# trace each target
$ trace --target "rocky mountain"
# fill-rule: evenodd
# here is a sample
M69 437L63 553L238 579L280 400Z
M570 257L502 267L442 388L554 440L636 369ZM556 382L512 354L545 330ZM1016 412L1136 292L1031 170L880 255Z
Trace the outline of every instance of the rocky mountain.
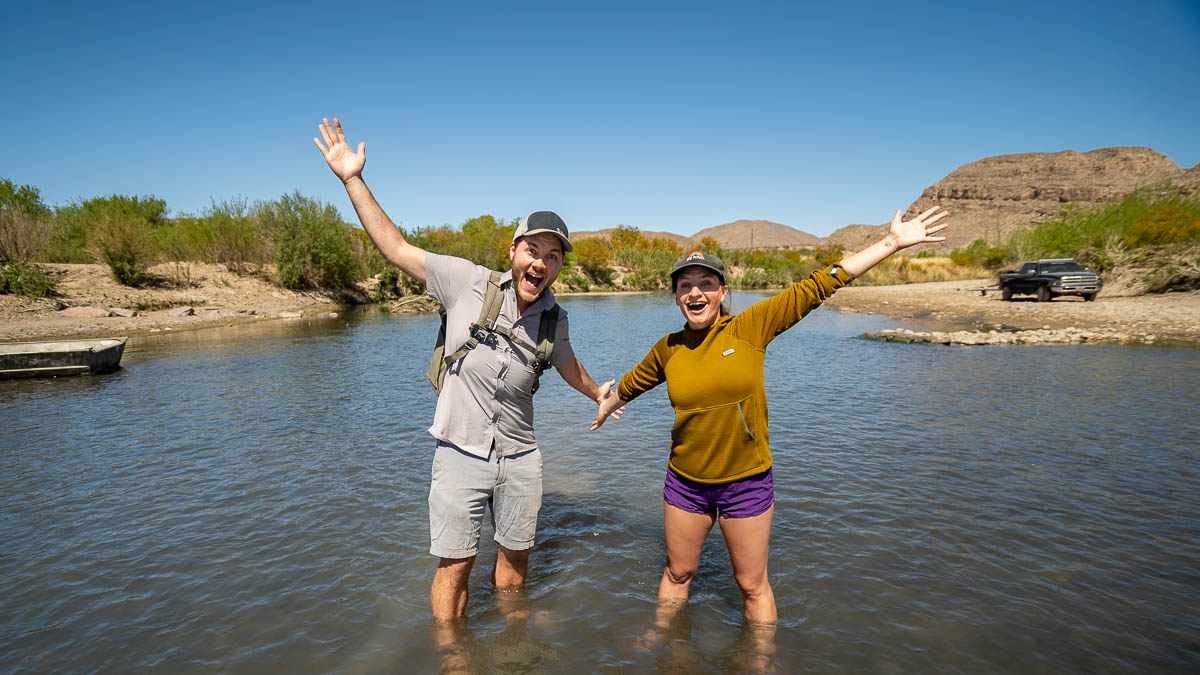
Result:
M911 217L934 205L950 210L952 227L946 231L947 241L925 248L944 253L982 238L994 245L1004 241L1015 231L1058 216L1068 203L1089 207L1124 196L1140 186L1170 182L1182 187L1200 187L1200 166L1185 170L1164 155L1144 147L1113 147L1082 153L1070 150L1052 153L1029 153L993 156L963 165L924 191L907 209L905 217ZM854 251L881 237L888 229L884 226L850 225L835 232L826 239Z
M692 238L698 242L708 236L719 242L723 248L734 249L766 248L777 249L811 248L820 244L820 238L789 226L765 220L740 220L718 226L704 229L694 234Z
M1200 165L1187 169L1180 168L1173 160L1146 147L1111 147L1081 153L1072 150L1050 153L1024 153L989 157L963 165L929 187L906 209L907 219L935 205L949 210L952 227L946 231L947 241L920 248L945 254L981 238L994 245L1004 242L1014 232L1058 216L1068 203L1087 208L1121 197L1142 186L1169 182L1179 187L1200 190ZM762 220L740 220L700 231L688 238L674 233L643 231L644 236L670 239L684 248L692 248L707 235L730 249L763 248L809 248L839 244L851 251L860 249L886 235L888 225L849 224L823 239L780 223ZM574 236L584 237L610 233L609 229L592 232L578 232Z

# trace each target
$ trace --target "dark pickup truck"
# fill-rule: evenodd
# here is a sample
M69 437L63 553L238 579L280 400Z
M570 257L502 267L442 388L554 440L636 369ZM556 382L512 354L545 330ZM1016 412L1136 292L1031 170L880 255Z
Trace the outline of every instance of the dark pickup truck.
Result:
M1093 301L1102 288L1102 280L1095 274L1089 271L1070 258L1045 259L1024 263L1019 272L999 275L999 285L1004 301L1012 300L1013 295L1024 294L1036 294L1038 302L1047 302L1059 295L1079 295L1086 301Z

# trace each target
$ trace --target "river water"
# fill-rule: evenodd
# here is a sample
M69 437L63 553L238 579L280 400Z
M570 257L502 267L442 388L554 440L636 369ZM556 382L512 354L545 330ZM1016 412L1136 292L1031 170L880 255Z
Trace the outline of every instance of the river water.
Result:
M662 567L661 489L672 417L663 386L633 403L625 418L589 434L594 406L551 373L542 380L536 423L545 458L545 498L526 593L495 597L486 583L495 553L485 545L475 569L466 625L440 629L428 621L428 587L436 561L429 557L426 501L433 445L426 432L435 400L423 377L437 322L431 317L366 314L318 321L277 322L133 339L119 372L100 377L0 383L0 671L434 672L455 667L478 672L646 671L997 672L1185 671L1200 668L1200 350L1120 346L931 347L856 340L863 331L906 325L894 320L820 309L771 344L766 373L778 497L769 563L781 619L775 634L742 626L740 600L718 529L709 537L688 607L657 624L655 594ZM576 351L596 379L619 376L683 320L666 296L565 297ZM741 292L734 308L759 298Z

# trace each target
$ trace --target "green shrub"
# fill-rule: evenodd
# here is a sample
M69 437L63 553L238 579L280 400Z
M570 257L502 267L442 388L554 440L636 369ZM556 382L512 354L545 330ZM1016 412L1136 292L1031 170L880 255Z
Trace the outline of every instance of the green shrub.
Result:
M613 258L616 263L631 270L622 281L626 288L634 290L656 290L670 287L669 271L674 261L678 256L669 248L653 245L644 247L625 247L613 249Z
M376 287L372 296L373 303L384 303L402 296L399 284L401 275L398 269L390 267L377 274L379 283Z
M996 269L1004 265L1009 259L1009 252L1007 248L989 246L985 239L977 239L964 249L954 249L951 254L951 259L954 264L964 267L975 266Z
M258 222L250 216L246 199L232 199L214 203L201 215L205 230L201 233L197 233L196 240L204 242L206 261L223 264L231 271L240 274L249 273L251 265L261 265L269 261L272 256Z
M382 255L364 230L358 227L352 227L355 255L363 269L363 273L367 276L376 276L391 270L397 270Z
M816 261L819 267L823 268L841 261L845 256L845 247L841 244L835 244L830 246L817 248L814 253Z
M97 246L92 233L105 222L137 222L154 229L165 224L166 202L151 196L114 195L77 201L55 209L48 243L42 258L50 262L71 263L94 263Z
M743 273L740 277L732 278L727 280L732 287L745 290L763 289L768 287L768 277L765 271L759 268L750 268Z
M641 268L633 270L625 276L622 282L626 290L657 290L670 289L669 267L667 268Z
M612 250L608 238L604 237L593 237L572 242L574 250L568 262L579 266L595 285L610 286L613 280L613 271L610 266Z
M586 274L581 274L570 271L560 273L557 279L556 283L565 286L570 292L586 292L590 290L592 286L590 279Z
M1151 204L1135 221L1126 227L1123 242L1127 249L1142 246L1182 243L1200 240L1200 203L1181 201Z
M53 281L42 268L34 264L24 263L0 264L0 294L14 294L37 298L53 296L55 290Z
M44 216L36 216L14 204L0 201L0 264L11 263L28 263L37 258L45 247L49 237L48 218Z
M510 269L509 250L517 224L515 220L507 223L490 215L483 215L466 221L457 229L446 225L436 228L420 228L411 234L405 233L406 238L414 244L431 252L461 257L494 270Z
M52 211L41 201L39 190L33 185L17 185L9 179L0 178L0 264L11 263L28 263L36 258L46 246L49 236L48 221Z
M1091 208L1069 206L1056 218L1029 230L1016 233L1010 238L1007 247L1015 259L1027 260L1052 257L1074 257L1100 271L1108 270L1120 256L1113 256L1113 246L1124 249L1171 244L1184 244L1200 241L1200 194L1165 185L1140 188L1120 199Z
M315 288L345 288L362 278L362 268L355 256L352 228L344 222L333 206L294 192L275 201L258 205L255 214L264 230L275 243L275 261L281 285L292 289Z
M180 261L209 262L207 254L212 242L212 234L207 222L203 219L183 215L172 223L156 230L159 250L168 261Z
M156 233L148 223L137 218L105 215L94 227L91 234L95 255L108 266L115 280L119 283L129 286L140 286L148 280L148 268L156 261L158 254Z

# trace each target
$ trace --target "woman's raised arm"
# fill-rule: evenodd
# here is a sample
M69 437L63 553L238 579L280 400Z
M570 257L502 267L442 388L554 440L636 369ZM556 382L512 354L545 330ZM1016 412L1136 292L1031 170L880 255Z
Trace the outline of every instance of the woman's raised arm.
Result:
M945 241L945 236L930 236L948 227L949 223L934 224L950 214L938 207L932 207L909 221L902 221L902 211L897 210L891 224L889 234L876 243L843 259L839 265L851 275L857 278L897 251L920 243Z

